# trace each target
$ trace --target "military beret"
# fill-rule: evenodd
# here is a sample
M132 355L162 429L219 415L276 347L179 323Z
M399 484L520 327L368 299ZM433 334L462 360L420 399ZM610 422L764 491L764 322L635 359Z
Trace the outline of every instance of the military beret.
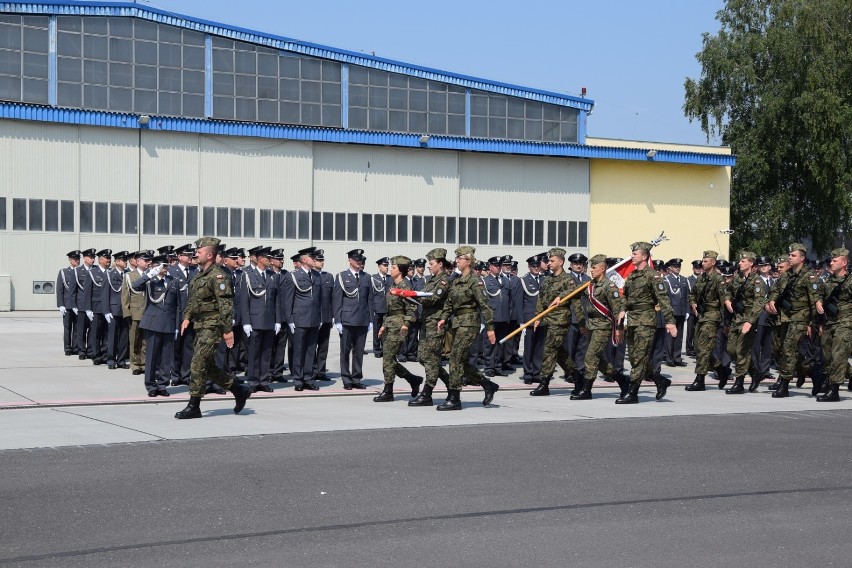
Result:
M390 264L390 258L388 257L383 257L376 260L376 264L378 265L382 265L389 266Z
M563 259L564 261L566 251L564 249L560 248L552 248L547 252L548 258L549 258L553 256L556 256Z
M630 245L631 251L643 250L649 252L653 247L650 243L641 241L639 242L635 242Z
M421 267L425 267L426 263L426 259L424 258L418 258L413 261L414 266Z
M597 254L592 257L589 261L590 265L605 264L607 263L607 257L603 254Z
M404 256L400 255L392 258L392 264L394 264L398 267L409 267L412 263L411 258Z
M513 260L513 256L511 255L505 255L501 257L500 258L500 264L503 265L511 265L511 264Z
M472 260L474 257L476 251L475 247L464 245L466 246L461 246L454 250L456 257L467 257Z
M129 252L125 250L126 251L120 251L116 253L113 253L113 258L117 260L127 260L127 259L130 254Z
M218 247L221 241L218 238L205 236L200 238L195 241L196 248L213 247Z
M745 259L750 260L753 262L756 260L757 256L755 253L747 250L742 250L739 255L740 259Z
M719 253L715 251L711 250L704 250L702 258L708 258L717 259L719 255Z
M776 261L776 264L789 263L789 261L788 257L782 256L783 257L779 257Z
M296 262L300 262L301 257L302 255L298 253L295 253L297 254L291 256L290 259L291 261Z
M568 261L571 263L585 264L589 260L586 256L581 253L574 253L568 257Z
M324 250L322 249L317 249L310 255L313 259L323 261L325 260L324 255Z
M849 255L849 250L844 248L836 248L831 251L831 258L842 257L848 257Z
M807 253L807 248L804 244L800 243L794 243L789 246L788 251L791 253L795 251L799 251L806 255Z
M693 260L692 263L691 262L693 268L700 268L702 265L702 261L700 260Z
M652 262L654 270L659 271L663 270L665 268L665 264L660 260L655 260Z
M756 266L768 266L772 264L770 257L766 256L757 256L755 262Z
M92 248L90 248L81 251L81 255L84 257L89 257L94 258L96 255L96 249Z
M666 262L666 266L668 267L673 266L677 267L681 267L683 260L679 258L672 258Z
M363 262L367 259L364 255L364 249L354 249L347 252L347 257L360 262Z
M81 255L81 251L79 250L73 250L68 252L66 256L69 258L73 258L79 260Z
M435 248L426 253L426 259L431 260L445 260L447 255L447 250L443 248Z

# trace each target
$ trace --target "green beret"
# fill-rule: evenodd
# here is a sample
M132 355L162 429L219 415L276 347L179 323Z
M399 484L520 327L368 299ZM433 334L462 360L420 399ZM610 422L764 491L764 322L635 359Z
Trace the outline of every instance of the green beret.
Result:
M566 252L564 249L560 248L551 248L548 252L548 258L554 256L556 256L563 259L564 260Z
M220 243L220 239L213 237L209 237L205 236L200 238L195 241L196 248L213 247L218 247Z
M428 260L446 260L447 250L443 248L435 248L430 251L425 255Z
M753 263L756 259L757 255L753 252L745 250L744 250L740 252L740 259L747 259L752 261Z
M406 266L406 267L410 266L412 262L410 258L405 256L396 256L391 259L392 263L398 266Z
M849 255L849 250L844 248L836 248L831 251L831 256L832 258L841 257L848 257Z
M788 251L791 253L795 251L801 251L805 256L807 253L807 248L804 244L800 243L794 243L789 246Z
M602 254L599 254L594 256L589 260L590 267L599 264L605 264L607 259L606 255Z
M643 250L649 253L653 247L650 243L646 242L636 242L630 245L631 251Z
M473 261L476 249L473 247L465 245L466 246L461 246L457 248L454 252L455 252L456 257L467 257Z
M707 250L703 252L703 258L707 258L718 259L719 253L715 251L711 250Z

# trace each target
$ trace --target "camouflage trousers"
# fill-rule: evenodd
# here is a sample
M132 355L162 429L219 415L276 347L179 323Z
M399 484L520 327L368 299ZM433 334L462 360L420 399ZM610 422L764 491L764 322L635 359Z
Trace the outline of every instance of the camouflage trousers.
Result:
M695 375L705 375L710 371L713 352L716 345L717 333L720 323L713 321L701 321L696 324L694 335L694 347L696 356Z
M742 334L742 324L739 324L735 327L731 325L728 337L727 351L735 365L735 376L742 377L749 373L752 363L752 353L755 334L755 329L753 328L746 334Z
M606 347L611 344L611 329L596 329L594 330L589 330L589 344L585 356L585 380L593 382L597 377L599 370L603 372L605 376L610 377L615 373L615 369L611 363L606 357Z
M205 382L210 380L227 390L233 386L233 378L215 364L214 360L217 348L222 340L222 336L217 330L203 329L197 329L195 339L190 371L191 375L189 391L191 397L202 397L205 392Z
M383 370L384 384L393 384L396 377L405 378L411 375L410 371L398 362L397 357L407 341L407 332L404 333L397 329L392 329L386 328L382 338L383 359L382 366Z
M565 348L565 339L569 326L565 325L557 325L549 324L547 327L547 332L544 345L544 352L541 370L541 377L552 378L557 363L565 372L567 377L577 371L577 367Z
M474 366L470 364L469 358L471 345L479 336L479 325L475 326L461 326L454 329L454 336L449 359L449 389L461 390L463 385L463 378L467 378L468 385L479 385L484 378L483 374Z
M441 366L441 357L446 333L444 330L438 331L435 326L435 322L424 322L417 353L418 361L425 369L425 384L434 388L438 380L443 375L447 380L447 373Z
M779 367L779 378L785 380L789 381L795 376L797 369L801 371L803 359L800 354L799 345L800 341L806 336L807 328L807 323L803 322L790 322L781 324L781 345Z
M841 325L824 326L820 337L824 360L824 368L827 377L832 384L842 384L847 378L852 377L852 371L847 360L852 350L852 325Z
M626 340L631 368L630 375L631 382L635 383L651 377L651 351L656 330L656 326L631 326L626 328Z

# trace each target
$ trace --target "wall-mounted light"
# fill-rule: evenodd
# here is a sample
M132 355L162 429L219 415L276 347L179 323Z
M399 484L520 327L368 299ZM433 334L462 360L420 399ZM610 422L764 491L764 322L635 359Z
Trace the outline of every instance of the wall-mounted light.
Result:
M734 234L735 231L732 229L721 229L718 231L722 234L726 235L730 235Z
M653 149L647 151L646 156L649 160L653 160L657 153L657 151Z
M420 144L426 144L430 141L431 137L430 135L426 134L420 136L419 140Z
M148 125L150 121L150 117L147 115L140 115L138 121L140 125Z

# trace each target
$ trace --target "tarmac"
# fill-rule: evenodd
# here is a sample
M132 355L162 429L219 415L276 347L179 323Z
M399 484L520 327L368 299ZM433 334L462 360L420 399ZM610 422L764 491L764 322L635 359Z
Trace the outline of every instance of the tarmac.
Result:
M840 403L818 403L810 395L810 382L800 389L791 389L791 398L772 399L765 383L757 393L731 396L716 388L716 382L708 378L708 391L691 393L682 388L693 380L694 359L685 357L688 367L663 368L663 373L674 381L663 401L654 400L655 386L646 382L640 392L640 405L614 405L619 390L615 384L596 380L593 401L569 401L571 385L558 379L551 383L551 397L529 397L530 386L521 383L521 371L496 379L501 388L490 407L481 406L482 392L478 387L466 387L462 393L463 411L437 413L434 407L410 408L408 384L398 379L395 402L378 404L371 400L382 389L381 360L367 352L364 363L366 391L345 391L338 375L338 334L332 333L328 366L332 382L320 382L321 390L295 392L292 383L273 383L274 393L255 393L241 414L234 415L231 395L207 395L202 402L203 420L176 421L173 416L188 401L187 387L170 387L171 397L148 398L141 378L124 369L112 369L63 354L61 316L52 312L0 312L0 432L0 449L24 449L296 433L520 423L583 421L609 419L841 410L852 410L852 393L842 389ZM416 374L422 375L422 367L417 363L404 364ZM435 393L436 402L444 399L441 383Z

